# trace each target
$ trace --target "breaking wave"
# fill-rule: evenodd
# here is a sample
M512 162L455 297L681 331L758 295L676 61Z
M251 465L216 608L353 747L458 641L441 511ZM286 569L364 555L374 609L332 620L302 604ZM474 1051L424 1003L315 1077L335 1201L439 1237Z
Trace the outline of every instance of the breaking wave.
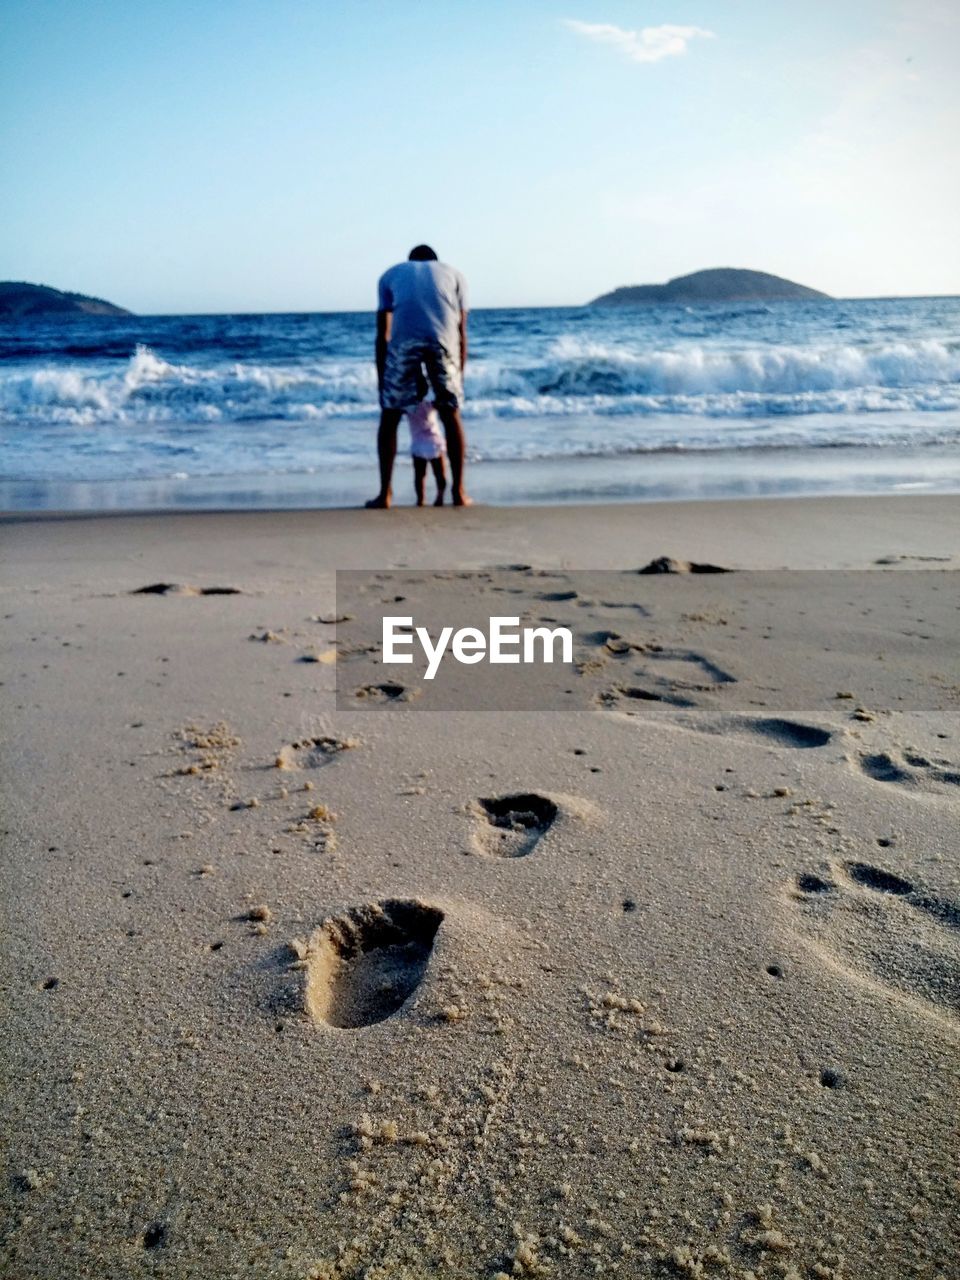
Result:
M899 454L960 450L960 299L900 299L721 309L522 309L474 313L465 412L471 457L506 463L572 458L622 460L632 455L763 453L769 465L789 470L799 451L813 451L828 469L828 449L883 451L894 475ZM373 316L361 313L83 318L73 322L0 326L0 473L10 481L150 479L177 476L343 475L370 469L377 411L377 389L372 357Z
M467 369L467 404L472 417L512 418L674 414L737 417L890 412L936 412L960 408L960 347L934 339L867 346L770 346L733 350L704 346L635 352L572 337L560 337L538 361L480 358ZM68 425L238 422L368 417L376 412L376 380L370 361L349 358L284 364L234 363L210 367L165 361L147 346L139 345L125 365L93 370L56 366L5 372L0 378L0 414L7 423L38 421Z

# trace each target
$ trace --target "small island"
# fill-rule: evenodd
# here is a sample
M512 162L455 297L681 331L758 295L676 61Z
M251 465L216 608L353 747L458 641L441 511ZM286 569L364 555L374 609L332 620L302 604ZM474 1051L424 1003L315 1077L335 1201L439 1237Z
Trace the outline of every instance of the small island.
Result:
M77 293L65 292L46 286L20 282L5 281L0 283L0 319L10 319L15 320L86 314L101 316L128 316L132 313L105 300Z
M590 306L624 306L658 304L761 302L789 300L821 300L829 298L827 294L768 273L742 269L716 268L703 270L669 280L666 284L622 286L593 300Z

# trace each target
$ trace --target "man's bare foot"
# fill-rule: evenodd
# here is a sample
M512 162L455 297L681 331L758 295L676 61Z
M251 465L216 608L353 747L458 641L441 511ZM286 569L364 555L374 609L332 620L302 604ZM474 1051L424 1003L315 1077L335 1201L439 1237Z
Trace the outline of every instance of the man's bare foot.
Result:
M364 508L371 509L386 509L390 508L392 500L390 495L378 495L377 497L367 501Z
M456 507L467 507L473 505L473 500L463 492L453 494L453 505Z
M440 506L444 505L444 495L443 491L439 491L434 501L433 506Z
M423 496L418 496L416 500L416 506L421 509L425 504L425 500Z

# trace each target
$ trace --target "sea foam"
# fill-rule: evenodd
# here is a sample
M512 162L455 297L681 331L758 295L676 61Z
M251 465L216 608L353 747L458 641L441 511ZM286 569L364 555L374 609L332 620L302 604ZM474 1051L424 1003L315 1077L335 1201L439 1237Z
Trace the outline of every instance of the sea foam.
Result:
M936 339L873 346L837 345L828 347L768 346L726 351L701 345L640 353L564 335L537 361L484 356L467 367L467 406L474 416L512 417L681 413L732 416L901 411L933 412L960 408L960 350ZM145 345L138 345L124 367L84 372L82 367L50 367L0 374L0 412L8 422L33 420L71 424L229 421L259 418L304 420L331 417L366 417L377 412L376 380L371 361L341 359L287 364L230 363L208 367L166 360Z

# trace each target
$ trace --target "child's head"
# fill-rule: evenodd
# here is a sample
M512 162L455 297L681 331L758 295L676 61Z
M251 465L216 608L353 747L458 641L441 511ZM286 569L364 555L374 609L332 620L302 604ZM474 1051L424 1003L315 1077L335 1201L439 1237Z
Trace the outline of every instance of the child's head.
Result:
M417 375L416 385L418 401L422 401L426 399L429 389L429 385L421 366L418 370Z

